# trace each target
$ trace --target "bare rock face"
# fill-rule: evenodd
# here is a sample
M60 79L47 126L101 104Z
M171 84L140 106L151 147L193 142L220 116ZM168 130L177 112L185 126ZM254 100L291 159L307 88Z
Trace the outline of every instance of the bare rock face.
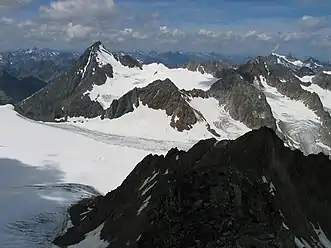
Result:
M186 102L187 95L180 91L175 84L168 79L164 80L157 80L143 88L136 88L130 91L118 100L114 100L109 109L106 110L105 117L110 119L119 117L127 113L132 111L141 104L156 110L165 110L166 114L171 117L170 125L180 131L192 129L191 128L197 121L195 110Z
M121 54L115 53L113 54L115 58L115 59L121 63L121 64L130 68L138 67L138 68L142 69L142 63L141 63L137 60L131 56L126 54Z
M235 119L240 121L250 128L255 129L265 126L269 127L275 130L276 126L270 107L266 100L264 94L248 81L240 74L235 70L231 69L222 71L221 78L217 82L213 84L208 92L209 95L217 99L221 105L225 105L225 109L229 111L230 115ZM251 78L251 74L246 73L246 77Z
M305 156L300 152L284 147L283 143L270 128L262 128L250 132L234 141L217 142L213 139L200 141L187 152L171 149L166 156L149 155L141 161L118 188L106 195L83 200L71 207L68 212L73 226L55 238L54 244L60 247L65 247L76 244L85 239L87 233L101 227L101 232L97 237L108 242L110 247L142 247L146 248L191 247L280 247L291 248L300 242L315 247L324 247L316 229L323 230L327 238L331 238L331 193L326 189L331 187L329 176L331 172L331 163L328 157L320 154Z
M322 88L324 89L331 90L331 75L329 74L327 74L322 71L318 73L317 73L315 77L312 79L313 83L317 84L318 85Z
M224 69L228 69L233 68L233 66L230 62L217 60L215 61L210 61L202 63L194 61L191 61L186 64L178 66L181 68L186 68L189 70L194 71L198 71L202 73L202 74L207 73L211 74L217 78L219 78L220 72Z

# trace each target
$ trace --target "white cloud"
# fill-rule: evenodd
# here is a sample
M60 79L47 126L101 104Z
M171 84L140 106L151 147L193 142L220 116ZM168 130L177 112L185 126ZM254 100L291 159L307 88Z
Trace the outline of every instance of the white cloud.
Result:
M66 28L66 39L69 41L76 39L82 39L87 37L91 32L92 28L90 27L83 26L79 24L73 25L75 24L69 23Z
M306 15L301 18L300 17L299 23L304 30L309 30L309 29L313 31L317 31L319 29L323 28L328 25L328 23L325 17L316 17L308 15Z
M36 25L36 23L35 23L30 20L27 20L23 21L17 24L18 27L21 28L28 28Z
M0 19L0 23L2 23L8 25L12 24L14 22L12 18L3 17Z
M168 37L184 36L184 33L178 29L176 27L175 29L167 27L168 26L160 26L159 28L160 34L165 36Z
M63 0L61 1L54 1L49 5L40 7L40 12L41 16L47 19L58 20L68 19L75 18L90 18L97 17L101 15L108 14L115 8L115 4L113 0Z
M255 30L251 30L249 31L246 33L245 33L243 37L246 38L250 37L255 36L257 35L257 31Z
M215 38L219 37L221 33L220 32L216 32L208 29L201 29L198 31L198 35L210 37Z
M145 34L142 34L138 32L134 32L132 35L133 38L138 39L145 39L149 37Z
M268 41L272 39L272 36L268 35L270 34L263 33L261 33L257 35L257 39L263 41Z
M128 35L132 34L133 30L132 28L125 28L125 29L120 31L120 34L124 35Z

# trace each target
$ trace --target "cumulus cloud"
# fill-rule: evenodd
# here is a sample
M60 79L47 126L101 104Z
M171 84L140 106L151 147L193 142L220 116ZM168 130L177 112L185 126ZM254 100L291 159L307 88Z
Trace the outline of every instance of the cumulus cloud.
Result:
M65 20L75 18L91 18L108 14L115 8L115 4L113 0L63 0L59 1L55 1L46 6L41 6L39 11L40 11L41 16L47 19L58 20Z
M203 36L215 38L219 37L221 33L220 32L216 32L208 29L203 29L205 28L201 29L198 31L198 35Z
M194 16L188 16L184 18L191 20L187 23L170 19L167 13L163 14L162 10L155 5L150 9L136 7L131 9L124 8L120 1L110 0L53 0L38 8L35 16L28 15L30 19L26 19L18 13L22 10L14 7L28 4L29 0L0 0L0 32L10 34L6 39L0 41L0 49L11 47L26 45L82 50L96 40L101 40L112 50L123 50L140 49L144 50L155 49L170 49L198 51L202 50L219 52L238 53L256 52L261 53L271 51L277 43L283 49L287 49L286 45L297 43L296 47L320 46L327 47L330 42L328 36L331 32L328 17L319 17L306 15L299 19L294 18L290 21L285 21L281 19L254 19L240 21L217 26L212 23L197 23L194 27ZM10 11L4 10L3 6L10 7ZM15 12L19 18L15 19Z
M68 23L68 24L65 31L66 33L66 39L70 41L76 39L82 39L87 38L88 35L91 34L92 28L87 26L83 26L79 24Z
M8 25L12 24L14 22L12 18L3 17L0 19L0 23L2 23Z
M327 26L328 24L327 19L324 17L316 17L308 15L306 15L301 18L300 18L299 22L303 30L307 30L316 31Z
M160 34L165 36L168 37L184 36L184 32L183 32L176 28L170 28L167 26L160 26L159 28Z

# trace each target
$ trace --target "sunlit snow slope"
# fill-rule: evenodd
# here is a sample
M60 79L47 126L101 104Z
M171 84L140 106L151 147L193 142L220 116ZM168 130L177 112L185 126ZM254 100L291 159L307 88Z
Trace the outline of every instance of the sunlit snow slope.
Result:
M143 87L154 81L159 79L162 80L168 78L180 89L185 89L189 90L194 88L207 90L216 80L211 74L202 74L199 72L193 72L186 69L179 68L177 69L170 69L164 65L155 63L142 66L142 69L137 67L131 68L124 66L118 61L114 57L110 52L105 49L103 45L100 45L98 50L96 59L100 68L108 64L112 65L114 73L114 77L112 78L107 77L106 82L101 85L94 84L93 89L84 93L89 95L91 99L99 102L105 109L109 107L112 101L121 97L121 96L135 87Z
M319 130L322 124L320 119L313 110L309 109L304 103L296 100L293 100L283 95L274 87L268 85L265 78L261 75L260 80L263 87L263 91L271 108L273 115L277 122L277 128L285 137L285 143L294 148L302 150L307 154L318 153L321 149L325 149L325 145L320 140L320 134Z

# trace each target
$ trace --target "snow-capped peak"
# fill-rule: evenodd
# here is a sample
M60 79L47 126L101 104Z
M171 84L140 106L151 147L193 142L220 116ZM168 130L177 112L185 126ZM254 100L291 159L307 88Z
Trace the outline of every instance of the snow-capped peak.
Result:
M289 64L296 67L303 67L304 65L304 63L302 61L295 58L289 57L272 52L271 55L277 57L277 62L278 64L282 64L286 66L290 65Z

